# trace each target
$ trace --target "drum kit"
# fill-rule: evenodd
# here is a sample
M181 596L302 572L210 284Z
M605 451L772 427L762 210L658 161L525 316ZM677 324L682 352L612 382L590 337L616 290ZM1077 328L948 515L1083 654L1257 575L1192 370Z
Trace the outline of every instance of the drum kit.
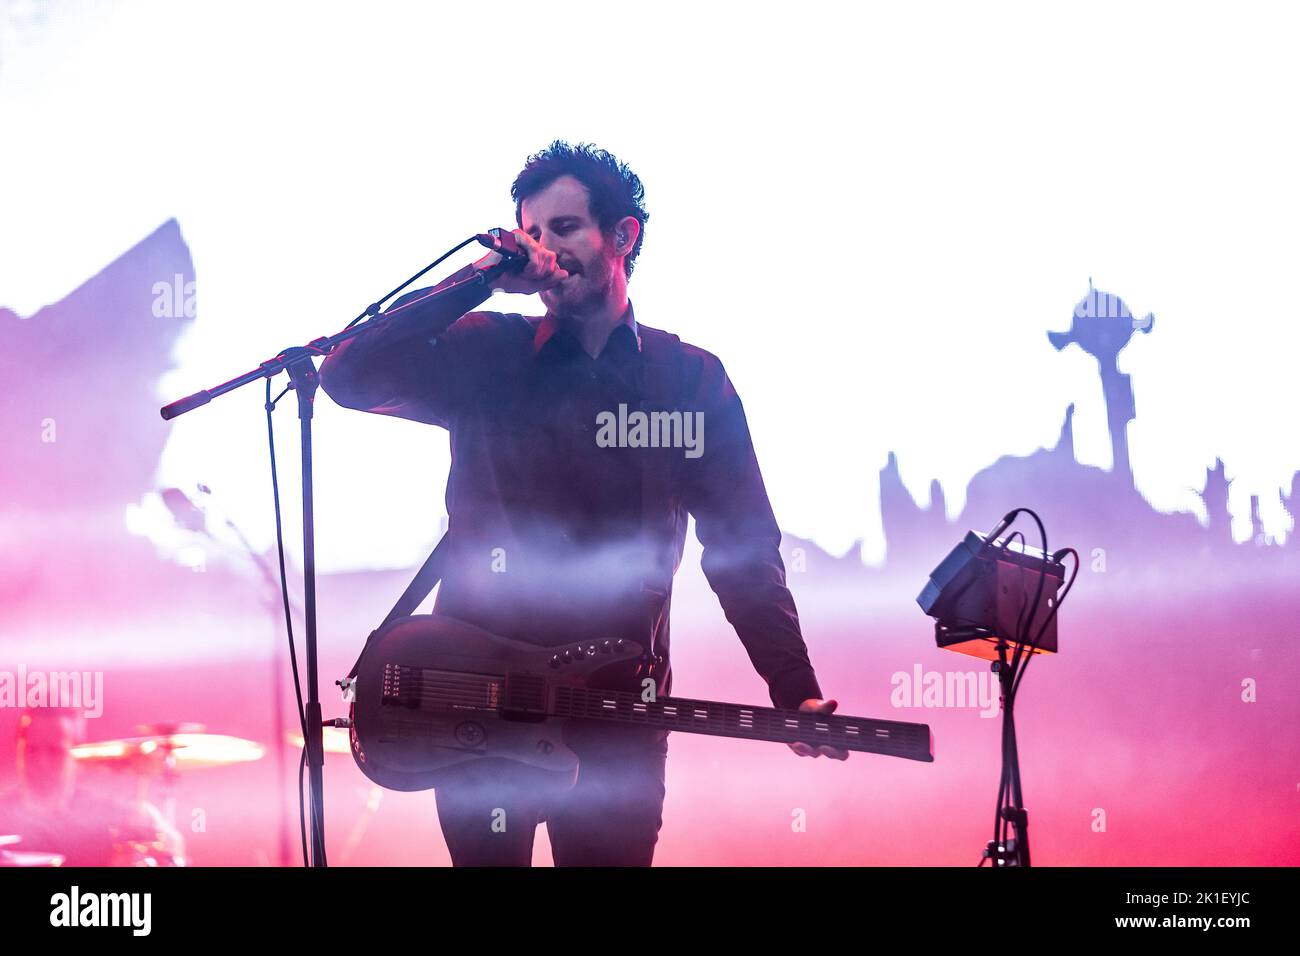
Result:
M131 774L137 782L137 793L132 809L145 826L112 828L112 866L185 866L187 862L181 837L175 823L175 788L181 776L200 770L218 768L262 759L266 748L253 741L226 735L208 733L201 724L164 724L139 727L140 736L78 744L70 749L79 769L83 767ZM34 848L13 848L22 842L21 834L0 834L0 867L50 867L64 864L65 855ZM162 790L163 808L160 812L149 799L151 787L157 782Z
M149 821L149 825L128 834L127 828L114 828L113 866L186 866L182 836L176 828L175 788L180 778L194 772L260 760L268 748L251 740L207 732L202 724L176 723L139 726L139 736L80 744L70 749L77 766L129 773L136 778L135 815ZM209 487L198 484L199 500L176 488L162 489L161 497L180 529L211 537L204 503L211 494ZM63 866L64 855L26 846L18 850L21 834L0 835L0 866ZM305 746L301 732L285 728L278 690L284 686L282 656L277 645L273 686L275 690L273 736L280 740L276 749L282 773L287 765L285 750ZM227 519L224 524L232 531L260 571L267 588L268 608L278 616L281 597L280 580L266 556L253 549L239 528ZM379 803L379 788L372 788L366 797L365 808L350 837L344 853L345 859L361 838ZM353 760L347 731L327 727L324 737L324 753ZM291 863L288 815L281 818L281 864ZM162 811L149 800L150 788L156 784L162 791ZM302 610L290 600L294 613L301 617Z
M138 816L149 821L148 832L122 832L114 836L111 866L167 867L187 865L183 842L176 827L175 788L181 777L197 771L220 768L261 759L268 748L253 741L233 736L209 733L202 724L181 723L140 726L140 736L77 744L70 749L78 767L128 773L136 779L137 791L133 804ZM56 867L64 864L64 854L17 846L22 842L21 834L0 834L0 867ZM347 731L327 727L324 737L325 753L352 757ZM301 749L304 743L300 731L286 733L285 745ZM372 795L355 836L359 837L374 809ZM161 788L162 810L149 800L154 786Z

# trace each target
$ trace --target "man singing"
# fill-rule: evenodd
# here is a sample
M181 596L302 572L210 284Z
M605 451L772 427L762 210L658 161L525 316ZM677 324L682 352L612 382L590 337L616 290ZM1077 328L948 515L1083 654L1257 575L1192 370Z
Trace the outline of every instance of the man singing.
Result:
M626 292L647 224L641 180L605 150L557 141L529 159L511 188L527 266L511 273L494 268L490 290L539 295L547 313L539 318L475 310L491 293L477 282L425 307L426 289L399 299L387 324L342 344L321 366L321 385L339 405L442 426L450 431L452 462L447 488L448 554L435 610L505 637L547 646L621 636L651 650L639 668L607 668L596 686L641 692L648 677L660 695L670 692L669 615L672 580L683 552L688 513L695 518L705 575L776 706L830 714L837 702L824 699L807 654L779 551L780 533L765 490L740 400L716 356L638 322ZM544 800L501 783L436 789L439 818L454 865L529 865L537 823L546 822L556 865L650 865L661 824L668 732L656 728L569 723L565 740L580 758L578 782L561 797ZM608 423L655 411L677 411L696 424L689 447L649 447ZM441 288L499 265L502 257L493 252L444 281ZM847 759L846 750L792 743L797 754Z

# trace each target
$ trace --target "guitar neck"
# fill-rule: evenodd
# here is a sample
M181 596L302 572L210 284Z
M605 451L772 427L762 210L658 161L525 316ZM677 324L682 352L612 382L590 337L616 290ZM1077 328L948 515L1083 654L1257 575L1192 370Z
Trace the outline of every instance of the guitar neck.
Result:
M577 687L559 687L556 693L553 716L594 720L651 727L681 732L788 743L802 742L847 750L886 755L932 763L933 759L932 737L928 725L839 715L826 715L793 710L748 706L686 698L662 697L648 701L633 693Z

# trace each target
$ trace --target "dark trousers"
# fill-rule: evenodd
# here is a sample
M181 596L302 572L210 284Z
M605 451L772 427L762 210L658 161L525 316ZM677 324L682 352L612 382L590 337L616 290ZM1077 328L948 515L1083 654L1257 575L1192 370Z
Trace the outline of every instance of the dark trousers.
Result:
M440 824L455 866L530 866L536 827L545 820L556 866L650 866L662 821L668 732L605 726L592 728L571 723L565 741L579 756L579 776L573 788L548 800L504 782L467 787L443 786L435 791Z

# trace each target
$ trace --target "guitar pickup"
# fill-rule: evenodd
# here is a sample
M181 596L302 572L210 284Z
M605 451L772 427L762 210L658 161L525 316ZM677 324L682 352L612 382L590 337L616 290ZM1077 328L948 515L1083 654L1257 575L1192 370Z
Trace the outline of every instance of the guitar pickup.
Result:
M540 676L532 674L507 674L500 709L504 713L517 717L545 717L547 713L546 681Z

